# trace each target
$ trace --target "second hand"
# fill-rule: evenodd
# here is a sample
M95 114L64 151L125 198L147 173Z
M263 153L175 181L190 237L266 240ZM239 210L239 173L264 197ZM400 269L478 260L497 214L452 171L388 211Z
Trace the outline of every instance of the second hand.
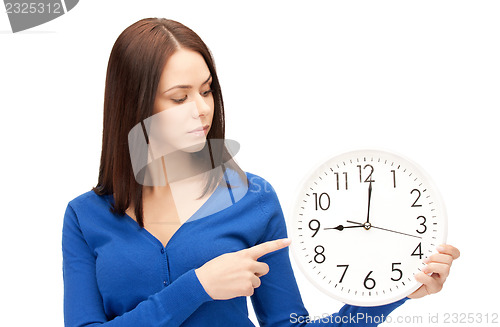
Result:
M413 235L400 232L383 228L379 227L377 227L372 225L369 227L379 229L387 231L404 235L408 236L422 239L422 237ZM358 222L351 221L347 221L347 222L359 225L364 225Z

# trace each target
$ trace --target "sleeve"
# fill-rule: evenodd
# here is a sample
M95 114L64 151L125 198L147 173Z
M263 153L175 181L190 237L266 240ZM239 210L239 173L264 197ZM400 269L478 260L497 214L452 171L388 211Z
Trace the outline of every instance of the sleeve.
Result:
M282 327L287 326L377 326L395 309L404 303L409 298L405 298L393 303L381 306L371 307L364 307L345 305L336 313L313 320L304 306L292 268L289 256L289 247L284 248L264 255L258 260L269 264L269 273L261 277L261 284L250 298L260 326ZM261 194L263 212L269 219L268 224L259 243L287 237L287 231L284 216L276 194L272 188L268 186L271 191Z
M118 326L122 327L153 326L178 326L194 312L202 303L213 300L205 291L198 279L194 269L189 270L174 281L164 289L141 302L133 309L120 316L108 321L104 311L102 298L99 291L96 278L96 261L93 253L85 240L76 213L68 203L64 218L62 236L64 295L64 314L65 326Z

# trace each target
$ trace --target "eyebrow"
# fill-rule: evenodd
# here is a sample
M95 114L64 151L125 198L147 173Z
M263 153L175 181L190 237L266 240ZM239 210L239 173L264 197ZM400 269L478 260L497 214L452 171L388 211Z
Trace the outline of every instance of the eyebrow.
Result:
M165 93L173 89L177 88L188 89L192 87L191 85L176 85L163 92L164 93ZM204 85L208 83L212 77L211 73L209 76L201 85Z

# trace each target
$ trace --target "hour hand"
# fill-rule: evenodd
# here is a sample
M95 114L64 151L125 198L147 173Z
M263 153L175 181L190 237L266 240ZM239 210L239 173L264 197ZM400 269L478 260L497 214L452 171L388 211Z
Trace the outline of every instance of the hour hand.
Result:
M331 229L335 229L341 231L348 228L353 228L364 227L363 225L347 226L339 225L335 227L325 228L324 229L324 230Z

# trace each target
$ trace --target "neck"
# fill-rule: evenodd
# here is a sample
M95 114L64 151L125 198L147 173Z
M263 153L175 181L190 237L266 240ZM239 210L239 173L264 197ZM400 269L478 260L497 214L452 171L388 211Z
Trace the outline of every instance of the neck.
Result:
M151 162L147 167L147 173L151 179L150 183L146 183L144 187L146 190L154 192L169 192L170 184L184 180L190 180L197 179L196 176L201 178L205 177L203 173L207 172L212 168L210 159L204 158L205 156L198 156L192 153L181 151L176 151Z

